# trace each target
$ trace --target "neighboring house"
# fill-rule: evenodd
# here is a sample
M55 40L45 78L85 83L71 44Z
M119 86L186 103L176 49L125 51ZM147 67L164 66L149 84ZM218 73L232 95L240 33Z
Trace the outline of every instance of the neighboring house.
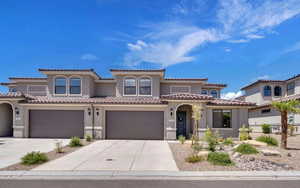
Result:
M253 103L234 100L226 100L220 99L221 90L227 85L207 83L207 79L181 79L165 78L165 70L111 70L112 78L102 78L92 69L84 70L46 69L38 69L46 76L42 78L10 78L10 83L1 83L9 88L9 93L0 95L0 136L43 138L68 138L72 136L84 137L86 135L91 135L98 139L176 139L178 135L190 136L193 131L192 104L199 104L202 108L202 117L198 131L201 135L209 127L219 131L222 136L226 137L230 136L237 137L239 128L244 124L248 125L248 108L253 107Z
M260 124L271 124L275 130L280 130L281 120L280 113L271 106L272 101L287 101L292 99L296 99L296 100L300 99L300 74L286 80L259 80L246 86L242 88L245 94L243 98L244 102L252 102L258 105L249 110L249 125L254 128L255 131L260 131ZM300 114L289 114L288 119L289 123L295 125L300 126Z

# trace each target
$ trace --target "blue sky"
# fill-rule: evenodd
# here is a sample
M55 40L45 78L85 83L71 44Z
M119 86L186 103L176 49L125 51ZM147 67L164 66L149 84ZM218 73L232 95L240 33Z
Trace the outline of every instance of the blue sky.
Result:
M271 79L284 79L300 73L300 0L193 0L77 0L25 1L8 0L0 2L0 55L0 81L5 82L10 76L41 76L36 69L41 68L94 68L102 77L110 77L109 68L167 68L166 77L207 77L212 83L227 83L228 87L223 92L229 96L236 96L240 88L246 84L260 78ZM2 87L0 91L6 91Z

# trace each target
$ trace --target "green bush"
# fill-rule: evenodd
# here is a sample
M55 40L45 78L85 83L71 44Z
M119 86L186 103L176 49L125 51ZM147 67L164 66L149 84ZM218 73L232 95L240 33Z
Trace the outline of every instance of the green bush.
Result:
M228 153L220 152L212 152L208 154L208 158L207 160L214 165L229 166L234 164L231 160L229 155Z
M197 154L201 149L202 151L202 147L203 148L201 144L200 145L198 141L197 143L193 144L192 147L194 154Z
M226 138L223 142L224 145L233 145L234 143L232 138L228 137L229 138Z
M275 138L270 136L265 136L263 135L258 137L257 136L256 141L258 141L266 143L271 146L278 146L278 142Z
M212 129L207 129L204 136L204 140L208 143L208 149L213 152L216 150L216 146L218 145L218 135L211 130Z
M38 152L30 152L32 153L27 153L26 155L21 158L22 164L27 165L29 165L40 164L48 161L48 158L46 154Z
M92 139L91 135L86 135L86 140L87 142L91 142L92 140Z
M258 152L256 148L249 144L244 143L240 145L235 149L235 151L245 155L252 154L257 154Z
M248 134L252 131L249 127L248 129L244 124L242 127L242 128L239 129L239 137L240 141L250 140L251 138L250 134Z
M262 124L261 127L264 134L270 134L271 132L271 125L267 124Z
M81 141L79 137L72 137L69 144L70 147L77 147L82 146L82 145Z
M179 134L178 139L181 144L184 144L186 140L185 136L181 135L180 136Z
M194 155L194 154L190 156L185 159L186 162L193 163L201 162L201 161L205 160L202 156Z

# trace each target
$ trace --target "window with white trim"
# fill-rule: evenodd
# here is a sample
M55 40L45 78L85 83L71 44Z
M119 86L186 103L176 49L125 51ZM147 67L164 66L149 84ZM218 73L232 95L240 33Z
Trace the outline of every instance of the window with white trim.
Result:
M151 95L151 84L152 86L151 79L149 78L143 78L139 79L139 95Z
M81 94L81 79L79 78L70 78L70 94L77 94L77 95Z
M59 78L55 78L55 94L66 94L66 78L62 77L57 77Z
M287 95L293 95L295 92L295 82L291 82L287 84Z
M126 78L124 81L124 95L137 95L137 88L136 79L134 78Z
M279 86L275 86L274 89L274 96L282 96L282 88Z
M215 98L218 98L218 94L217 90L211 90L210 95Z
M263 93L264 91L264 96L271 96L272 95L272 91L271 86L267 86L269 85L265 86L264 85L264 89Z
M206 90L201 90L201 94L206 95L208 95L208 91Z

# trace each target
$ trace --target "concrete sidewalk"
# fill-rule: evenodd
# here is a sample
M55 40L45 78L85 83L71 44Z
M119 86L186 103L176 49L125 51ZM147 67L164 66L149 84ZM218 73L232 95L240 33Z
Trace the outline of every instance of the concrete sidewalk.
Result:
M54 170L59 171L66 170L87 171L96 170L131 171L129 170L138 171L142 170L157 171L178 171L178 170L171 151L167 142L165 141L155 141L133 140L99 140L83 148L63 157L40 166L32 170Z

